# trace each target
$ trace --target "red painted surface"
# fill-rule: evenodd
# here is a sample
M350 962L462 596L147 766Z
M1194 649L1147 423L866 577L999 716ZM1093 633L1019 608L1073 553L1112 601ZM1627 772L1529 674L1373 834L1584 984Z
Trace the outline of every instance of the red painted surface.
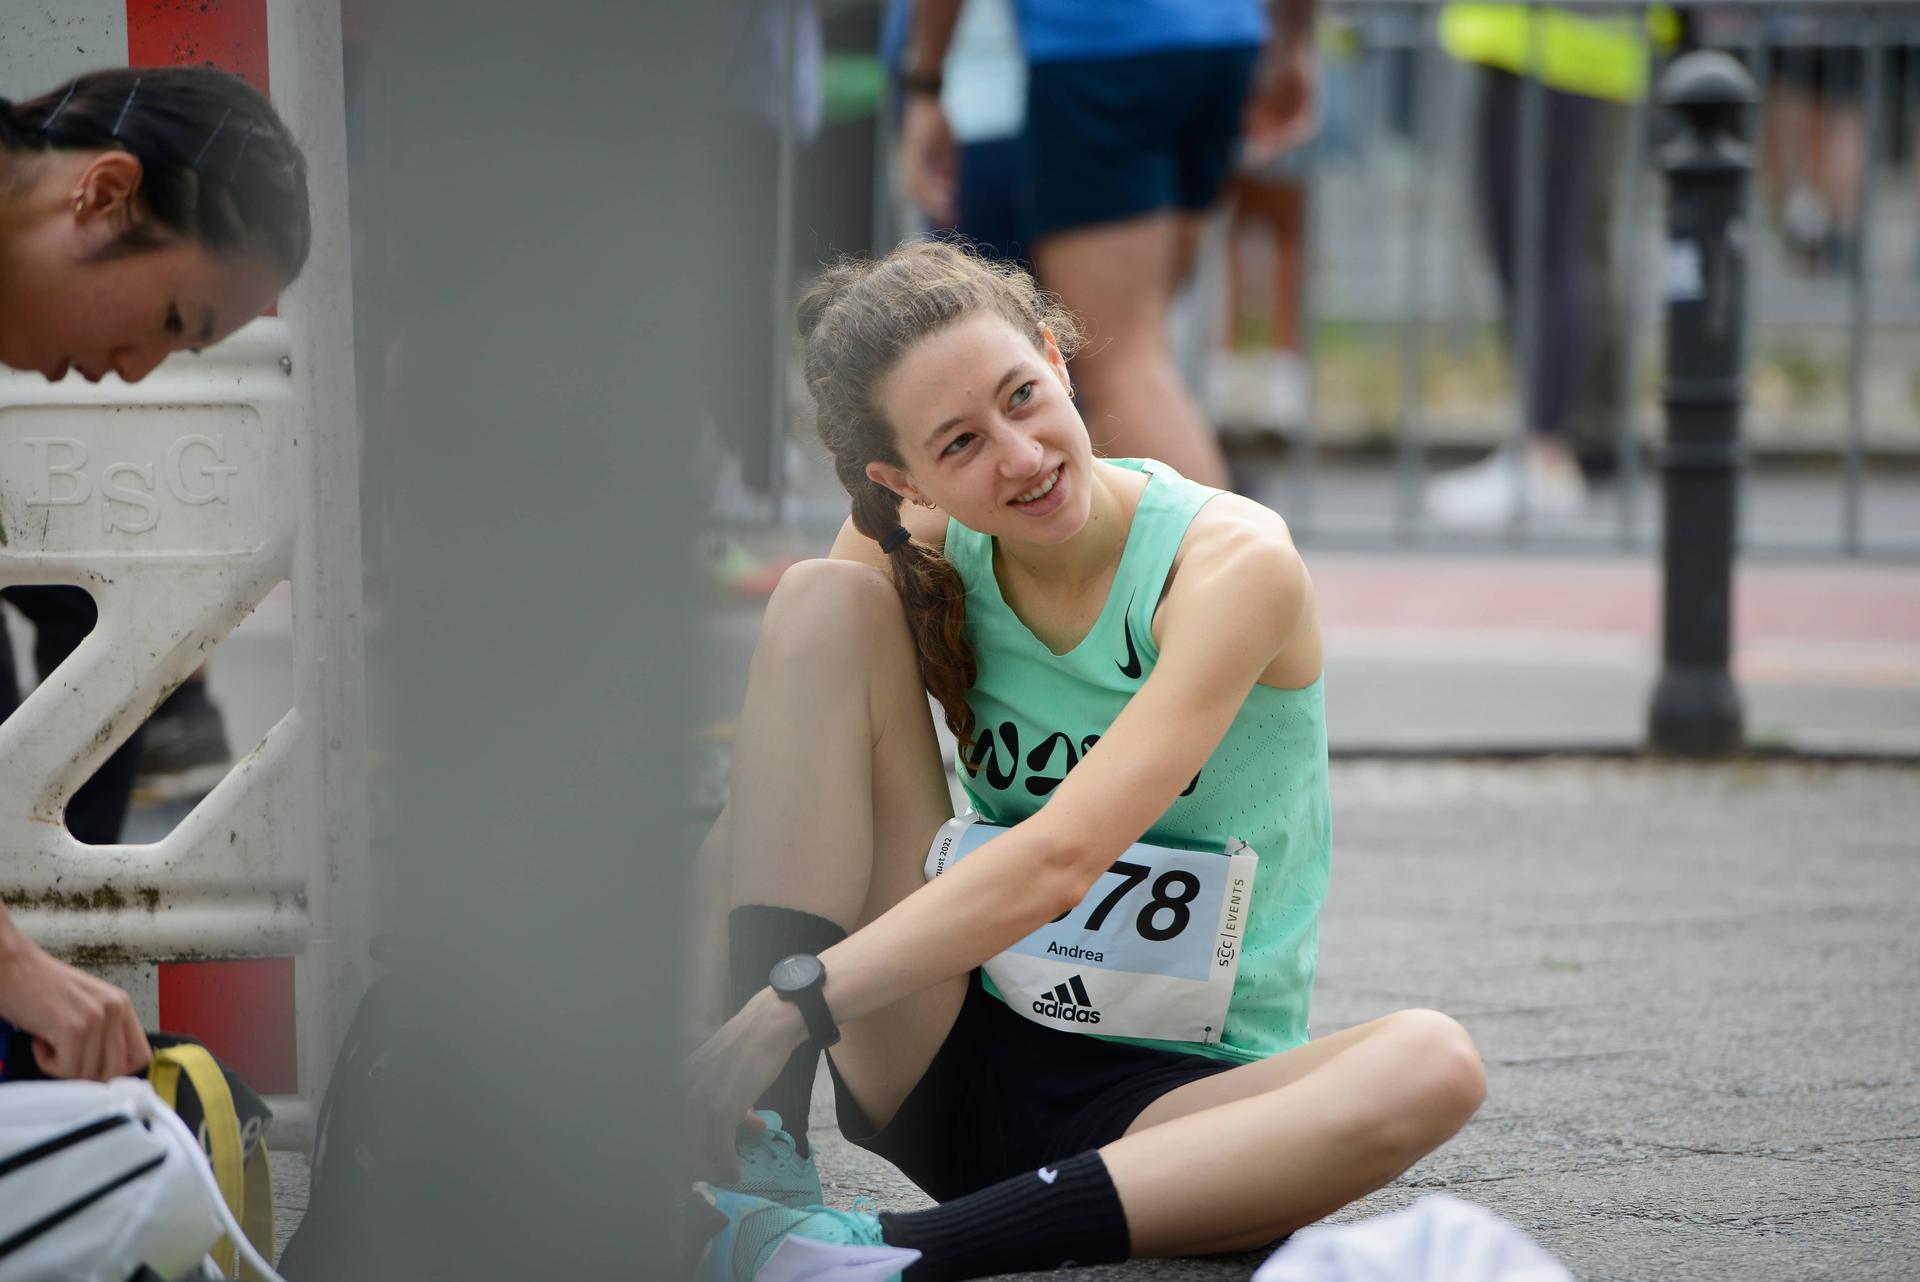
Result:
M291 1094L297 1092L297 1042L294 1006L294 963L292 957L222 961L161 963L158 967L159 1031L191 1036L203 1042L218 1059L241 1074L256 1091L265 1094Z
M292 958L163 963L158 966L159 1021L162 1031L194 1036L262 1093L295 1093L298 1087L293 959ZM128 66L206 66L236 74L264 94L270 93L266 0L127 0Z
M270 89L268 58L266 0L127 0L128 60L130 66L200 65L214 67L240 76L265 95Z
M163 1031L194 1036L262 1093L294 1093L298 1088L293 959L275 958L161 964L158 968L159 1021ZM128 66L205 65L236 74L264 94L270 92L266 0L127 0Z

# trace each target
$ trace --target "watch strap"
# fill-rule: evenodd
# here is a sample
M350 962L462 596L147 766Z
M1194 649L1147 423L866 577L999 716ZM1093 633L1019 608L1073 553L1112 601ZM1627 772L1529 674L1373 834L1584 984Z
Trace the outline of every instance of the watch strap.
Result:
M841 1033L828 1008L821 988L816 986L791 995L789 999L798 1007L809 1034L809 1042L813 1049L823 1051L841 1041Z
M922 72L903 69L898 76L898 82L903 92L910 95L940 96L944 86L943 74L936 72Z

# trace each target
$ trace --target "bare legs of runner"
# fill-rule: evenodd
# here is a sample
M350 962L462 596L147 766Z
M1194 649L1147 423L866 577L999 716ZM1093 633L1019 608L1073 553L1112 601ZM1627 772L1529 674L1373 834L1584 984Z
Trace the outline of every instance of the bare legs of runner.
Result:
M1227 465L1213 429L1177 369L1169 330L1170 314L1177 291L1191 269L1202 216L1179 211L1162 211L1135 218L1055 233L1040 240L1032 253L1040 284L1057 294L1086 327L1088 343L1073 361L1074 382L1086 401L1083 411L1096 452L1112 457L1150 457L1167 463L1188 478L1210 486L1230 488Z

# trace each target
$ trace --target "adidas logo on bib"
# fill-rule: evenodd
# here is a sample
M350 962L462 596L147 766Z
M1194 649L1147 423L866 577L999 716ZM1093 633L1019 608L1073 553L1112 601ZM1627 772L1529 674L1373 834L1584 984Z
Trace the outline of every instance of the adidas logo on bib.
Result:
M1081 977L1077 975L1058 986L1044 997L1033 1002L1032 1009L1036 1014L1065 1021L1092 1025L1100 1022L1100 1012L1095 1009Z

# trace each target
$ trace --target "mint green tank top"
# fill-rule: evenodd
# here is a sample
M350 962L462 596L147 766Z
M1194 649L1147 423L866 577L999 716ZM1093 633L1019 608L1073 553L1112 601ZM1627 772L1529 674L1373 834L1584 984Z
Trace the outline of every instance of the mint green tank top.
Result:
M1151 460L1102 460L1149 476L1132 522L1108 599L1090 632L1070 652L1056 656L1021 622L1004 600L993 568L994 540L950 520L945 552L966 583L966 635L978 660L978 677L968 697L975 719L975 745L960 779L973 807L988 821L1011 826L1035 813L1151 674L1158 656L1150 626L1174 557L1196 512L1220 492L1187 480L1165 465ZM1297 690L1254 685L1223 738L1193 781L1143 836L1147 843L1221 854L1230 836L1247 841L1260 856L1245 942L1221 1042L1214 1044L1107 1038L1249 1063L1305 1043L1318 948L1318 922L1328 878L1331 838L1323 680Z

